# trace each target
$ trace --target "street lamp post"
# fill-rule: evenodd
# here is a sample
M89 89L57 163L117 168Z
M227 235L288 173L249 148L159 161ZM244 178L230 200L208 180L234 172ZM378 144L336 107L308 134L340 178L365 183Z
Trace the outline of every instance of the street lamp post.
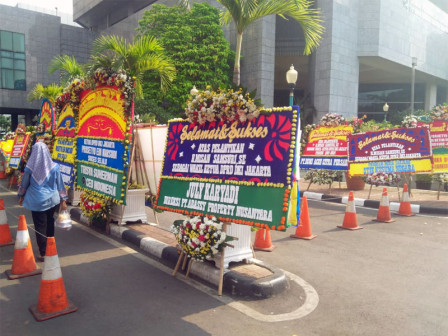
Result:
M294 102L293 103L294 94L294 90L296 83L298 75L298 72L295 70L293 65L292 64L289 70L288 70L286 74L286 78L289 88L290 88L289 105L292 106Z
M417 59L416 57L412 57L412 74L411 93L411 116L413 116L414 110L414 95L415 77L415 68L417 65Z
M387 120L387 116L389 108L389 104L388 106L387 102L383 105L384 117L384 122L388 121Z

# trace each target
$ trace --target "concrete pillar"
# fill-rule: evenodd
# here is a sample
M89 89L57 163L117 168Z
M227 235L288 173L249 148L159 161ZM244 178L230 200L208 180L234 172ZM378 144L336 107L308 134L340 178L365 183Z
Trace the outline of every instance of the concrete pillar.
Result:
M311 68L312 74L310 78L314 79L314 83L309 83L312 87L314 105L317 111L317 122L325 113L338 113L347 118L358 115L358 106L359 66L357 39L358 26L358 2L353 0L335 1L318 0L317 7L321 8L324 18L324 23L326 30L320 45L312 56ZM339 19L344 16L344 20Z
M425 111L429 111L436 105L437 101L437 85L433 83L426 83L425 96Z
M241 85L248 88L250 92L255 89L257 90L257 97L261 97L262 102L265 107L273 107L274 87L275 63L275 23L276 17L272 15L254 22L251 26L247 28L243 35L241 67Z

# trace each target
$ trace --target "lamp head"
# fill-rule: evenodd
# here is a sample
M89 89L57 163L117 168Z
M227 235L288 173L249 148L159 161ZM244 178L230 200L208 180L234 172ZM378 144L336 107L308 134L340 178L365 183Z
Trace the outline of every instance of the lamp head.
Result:
M388 112L389 108L389 104L388 106L387 101L383 106L383 110L384 112Z
M196 89L195 84L192 89L190 91L190 95L193 96L197 95L199 91Z
M292 85L293 87L296 83L298 75L298 72L295 70L293 65L291 65L289 70L287 71L286 76L287 83L291 86Z

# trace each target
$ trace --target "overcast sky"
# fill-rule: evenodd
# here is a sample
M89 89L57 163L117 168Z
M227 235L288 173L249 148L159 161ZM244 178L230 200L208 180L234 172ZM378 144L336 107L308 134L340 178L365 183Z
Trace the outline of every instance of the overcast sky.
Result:
M0 0L0 4L8 5L12 6L16 6L17 3L29 5L37 7L45 8L50 10L54 10L54 14L56 14L55 6L57 7L59 12L67 13L72 15L73 9L72 0Z

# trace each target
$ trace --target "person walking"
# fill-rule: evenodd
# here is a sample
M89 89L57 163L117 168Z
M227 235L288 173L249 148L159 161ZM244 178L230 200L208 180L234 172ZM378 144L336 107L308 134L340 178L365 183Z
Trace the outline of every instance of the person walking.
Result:
M52 161L50 153L46 144L42 142L38 142L33 145L29 159L25 167L21 183L18 190L19 204L20 205L31 211L36 233L36 239L38 246L40 255L37 259L44 262L46 247L46 237L54 237L54 214L59 205L61 210L67 210L66 201L68 197L62 178L59 165Z

